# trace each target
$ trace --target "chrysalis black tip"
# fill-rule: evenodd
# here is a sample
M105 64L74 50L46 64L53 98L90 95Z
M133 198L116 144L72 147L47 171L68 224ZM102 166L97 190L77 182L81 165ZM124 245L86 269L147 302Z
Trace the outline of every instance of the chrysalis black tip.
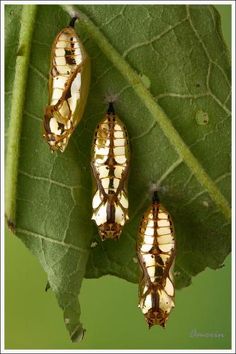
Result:
M70 22L69 25L69 27L73 27L74 28L75 23L78 18L79 17L73 17Z
M107 109L107 114L115 114L114 105L113 107L113 102L109 102L108 111Z
M160 200L158 194L158 192L156 191L153 192L152 202L155 203L153 202L158 202L159 204Z

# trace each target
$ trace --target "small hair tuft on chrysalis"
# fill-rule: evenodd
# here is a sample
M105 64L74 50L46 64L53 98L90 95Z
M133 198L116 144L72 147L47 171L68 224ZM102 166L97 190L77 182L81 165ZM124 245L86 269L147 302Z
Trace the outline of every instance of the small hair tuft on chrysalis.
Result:
M152 182L151 182L149 186L149 192L152 196L154 192L158 192L160 189L160 185L158 183Z
M153 198L153 194L156 192L159 194L157 195L161 194L165 194L168 189L168 187L166 186L161 186L161 184L157 182L152 182L149 184L149 188L148 190L150 197L150 199Z
M109 92L105 94L104 99L104 103L108 104L117 102L118 100L118 94L114 94L110 92Z

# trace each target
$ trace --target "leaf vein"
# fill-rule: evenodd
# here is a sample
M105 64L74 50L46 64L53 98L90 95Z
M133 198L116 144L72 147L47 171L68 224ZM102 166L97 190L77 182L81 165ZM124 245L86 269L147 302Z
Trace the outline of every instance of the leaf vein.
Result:
M106 27L116 20L118 17L123 16L124 11L127 6L128 5L124 5L119 12L120 13L118 13L112 17L110 17L108 21L104 22L100 28Z
M160 184L177 168L183 161L183 159L182 158L178 158L174 163L171 164L169 168L165 171L159 179L158 181L158 185L162 185Z
M156 120L155 122L154 120L153 123L142 133L138 135L131 138L130 137L130 141L133 141L144 137L150 133L155 127L157 124Z
M60 245L64 247L70 248L82 253L88 253L89 251L88 249L84 249L75 245L70 243L66 243L62 241L57 240L47 236L42 235L38 233L30 231L26 229L18 228L16 228L16 232L27 236L31 236L37 238L38 238L47 242L54 243Z
M122 56L124 57L122 58L126 58L129 53L135 49L140 48L144 46L146 46L153 43L153 42L157 41L163 37L171 31L173 30L184 22L188 20L187 16L186 18L185 18L178 22L174 25L170 26L162 32L156 36L148 40L144 41L140 43L137 43L131 46L123 52Z
M204 42L198 32L192 21L190 12L189 7L189 5L186 5L187 10L187 14L188 14L187 18L192 29L196 37L199 41L210 63L216 65L221 72L224 77L227 84L230 89L231 87L231 86L228 78L225 72L219 64L212 59L206 47Z
M41 122L39 123L42 123L42 119L36 115L27 111L26 109L24 112L24 114L31 118L35 119L36 120Z
M32 64L29 64L30 69L35 72L38 76L46 82L48 83L48 77L37 68Z
M231 210L228 202L207 172L203 167L200 161L194 156L185 143L162 108L158 105L148 89L144 85L140 77L136 72L124 58L112 45L99 29L85 14L80 11L80 15L81 23L83 26L92 37L103 52L133 87L134 90L156 120L160 126L164 133L188 167L194 174L204 189L207 189L212 199L218 206L226 218L230 220L231 214ZM72 6L63 5L63 7L66 11L71 12Z
M69 189L70 190L74 188L78 188L80 187L79 183L78 185L67 185L61 182L56 181L46 177L38 176L33 175L28 173L21 170L19 170L19 172L20 174L32 179L36 180L43 181L47 182L51 184L54 184L63 188Z
M106 69L105 70L103 73L98 76L97 77L95 81L93 81L93 85L92 83L91 88L95 88L93 87L96 86L96 85L108 72L112 70L113 66L111 66Z
M170 97L174 97L182 99L196 99L209 96L210 94L208 92L196 95L186 94L180 94L172 92L173 93L161 93L156 96L155 97L155 98L157 101L162 98Z

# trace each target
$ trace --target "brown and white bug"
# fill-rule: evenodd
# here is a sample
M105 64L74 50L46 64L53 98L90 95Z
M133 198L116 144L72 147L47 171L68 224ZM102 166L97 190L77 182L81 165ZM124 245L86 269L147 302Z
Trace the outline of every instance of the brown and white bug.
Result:
M51 65L49 80L49 104L46 108L44 118L44 136L48 143L52 151L59 150L63 152L67 145L71 135L82 117L87 99L90 80L90 61L81 41L74 29L74 24L77 18L72 18L69 26L62 29L56 37L52 46Z
M127 131L124 125L116 115L114 109L113 104L109 102L109 106L106 115L98 125L95 134L92 150L92 157L91 164L93 173L96 183L96 191L92 201L93 213L92 218L96 223L98 227L100 236L102 240L107 239L118 239L124 225L128 219L128 212L127 181L129 165L129 151Z
M152 204L145 213L140 224L139 234L137 244L137 252L141 273L141 277L139 287L139 306L143 313L148 324L149 328L156 324L164 327L172 308L175 306L174 301L175 292L173 272L176 252L174 230L172 221L170 215L160 203L156 190L153 195L153 199Z

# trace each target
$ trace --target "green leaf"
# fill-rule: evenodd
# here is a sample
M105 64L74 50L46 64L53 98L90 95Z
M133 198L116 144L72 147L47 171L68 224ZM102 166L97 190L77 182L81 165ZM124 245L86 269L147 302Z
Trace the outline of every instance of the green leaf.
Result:
M151 183L159 183L161 200L173 217L177 241L176 282L177 289L189 285L192 277L208 267L215 269L221 266L230 250L230 82L230 70L229 55L222 38L219 15L212 6L146 6L126 5L106 6L100 5L72 7L42 6L38 7L34 31L25 97L22 131L20 137L20 153L15 156L19 163L16 200L16 233L39 259L48 276L49 283L64 311L65 322L73 340L80 339L83 332L79 319L80 310L77 298L83 277L94 278L109 273L133 282L138 282L138 269L135 252L136 237L141 215L150 203L149 189ZM94 129L105 113L104 97L109 91L119 96L116 111L128 129L132 151L129 181L130 221L126 225L119 241L100 242L96 227L91 220L91 201L92 193L89 162ZM69 16L64 10L71 14L79 10L80 20L76 27L91 58L92 66L92 77L89 97L85 113L64 154L50 154L47 144L42 140L42 119L47 99L47 82L51 44L55 36L69 21ZM6 48L6 116L16 101L11 100L21 15L21 7L7 5L6 10L6 44L11 46ZM11 141L12 134L8 135L8 145ZM94 247L90 247L94 240L98 244Z

